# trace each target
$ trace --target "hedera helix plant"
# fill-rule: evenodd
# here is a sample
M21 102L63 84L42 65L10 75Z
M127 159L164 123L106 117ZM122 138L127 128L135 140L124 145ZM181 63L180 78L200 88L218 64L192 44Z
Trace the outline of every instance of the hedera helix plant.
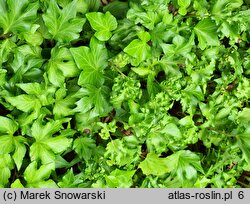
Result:
M138 187L144 188L157 187L169 188L180 187L249 187L250 157L250 48L250 2L246 0L126 0L101 1L97 0L0 0L0 187L102 187L121 188Z

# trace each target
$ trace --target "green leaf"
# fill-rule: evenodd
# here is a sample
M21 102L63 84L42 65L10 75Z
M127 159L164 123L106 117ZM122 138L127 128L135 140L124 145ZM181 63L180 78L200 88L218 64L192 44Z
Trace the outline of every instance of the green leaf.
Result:
M95 115L97 116L98 115L102 116L107 114L111 109L110 105L107 99L108 93L109 93L109 89L105 86L98 88L94 87L96 86L89 85L87 85L79 90L83 93L83 98L76 102L77 107L75 109L76 112L86 113L86 112L90 111Z
M28 94L31 95L39 95L43 93L41 92L44 92L43 88L44 88L41 84L37 83L20 83L16 85Z
M151 57L151 49L149 45L145 42L141 40L137 39L136 39L132 41L128 46L124 48L124 52L131 56L134 60L133 62L132 60L132 65L136 66L137 65L141 63L142 61L146 60L146 59Z
M91 48L87 47L84 46L76 48L70 48L70 51L79 69L83 70L80 75L79 78L78 83L79 85L90 84L98 86L102 85L104 81L103 71L107 66L107 51L104 45L94 38L91 38L90 47Z
M102 41L106 41L109 40L112 35L111 31L115 30L117 27L117 23L116 19L110 12L106 12L105 14L98 12L94 12L90 13L87 13L86 16L92 28L96 31L95 36L98 40Z
M48 71L48 77L51 83L56 86L61 87L62 87L64 82L65 82L65 78L70 77L75 77L79 75L80 71L76 65L70 52L69 49L65 48L66 47L61 48L57 47L54 47L51 52L51 57L49 61L47 69Z
M110 159L107 161L109 165L116 165L120 166L129 165L135 161L138 160L138 157L140 153L140 149L139 146L132 148L127 147L121 140L117 139L113 140L110 140L112 141L107 144L105 155L104 153L104 157Z
M35 162L30 163L28 167L25 169L24 174L24 178L27 182L27 187L36 188L55 188L58 186L51 180L47 180L50 176L53 169L54 169L53 164L51 164L41 165L38 169L37 166L37 162L33 161Z
M48 8L46 13L42 15L44 21L46 26L47 27L49 32L52 36L52 38L60 42L69 42L75 39L78 39L84 23L85 23L85 19L76 16L77 10L77 0L72 1L61 10L57 4L55 0L51 0L49 4L49 8Z
M41 105L39 100L35 97L31 95L27 95L24 94L20 95L12 97L6 97L6 101L8 101L11 105L24 112L30 112L34 110L40 109Z
M43 164L52 163L56 164L55 163L56 154L60 154L65 151L71 146L72 140L73 139L69 139L64 136L56 136L52 137L52 135L59 131L62 127L62 124L63 120L59 120L48 122L45 126L38 120L36 120L33 124L31 130L32 135L35 139L35 141L30 147L30 156L32 161L36 161L41 160Z
M206 47L211 46L219 46L220 44L218 38L217 32L217 27L215 23L215 22L208 18L206 18L202 20L194 27L194 32L195 32L198 38L199 43L198 45L203 51Z
M132 186L133 182L132 178L136 170L129 171L119 170L121 169L116 169L110 173L111 174L105 177L108 189L109 188L128 188Z
M57 132L61 129L62 129L62 123L65 121L61 120L58 120L47 122L46 125L43 125L41 120L39 119L33 123L33 124L31 128L32 134L33 137L38 141L44 141L44 139L46 139L50 138L50 136Z
M250 124L250 117L249 119L250 112L250 108L245 108L247 107L243 108L243 110L238 113L237 120L238 118L238 123L245 126L246 127L248 127Z
M72 139L69 139L63 136L55 136L57 137L53 137L48 139L43 143L45 144L56 154L60 154L70 147L72 142Z
M19 179L17 179L11 184L11 188L24 188L24 187Z
M32 3L28 0L24 0L20 1L11 0L5 1L1 0L0 3L0 14L1 12L0 19L0 29L1 27L6 35L8 32L12 32L16 34L18 34L26 32L30 30L32 26L32 25L35 21L37 16L37 10L39 6L39 3L40 2L36 1Z
M55 163L55 158L56 158L54 153L48 147L44 146L44 143L34 142L30 147L30 148L29 154L31 161L40 161L43 163L41 164Z
M0 116L0 132L2 133L6 133L11 135L15 133L16 132L18 128L18 124L14 121L6 117Z
M12 139L14 140L15 149L14 153L12 157L16 165L18 171L19 169L20 171L21 165L22 167L23 160L25 156L26 152L26 146L23 144L26 142L26 138L25 138L21 136L16 136Z
M191 0L178 0L178 5L180 6L179 11L180 14L184 16L185 14L186 16L187 10L186 9L188 8L191 2Z
M234 9L238 8L243 4L243 0L218 0L216 1L215 2L215 3L212 8L212 14L218 16L218 17L222 17L226 15L224 14Z
M167 157L166 156L166 161L167 165L173 176L177 176L177 177L185 187L185 184L187 187L191 185L196 181L197 177L197 171L204 173L204 172L201 165L199 156L192 152L188 150L181 150L177 152Z
M1 146L0 153L1 154L6 154L12 152L14 150L13 137L12 135L4 135L2 136L1 134L0 139Z
M6 39L1 42L0 43L0 63L2 63L7 61L10 53L14 50L17 45L10 39ZM0 86L1 84L3 82L0 82ZM0 70L4 71L1 69L0 69ZM1 73L0 75L1 76ZM0 78L1 80L1 77Z
M11 176L11 171L14 167L13 162L10 155L8 154L0 154L0 185L5 186L10 181L8 181Z
M74 110L75 104L78 99L77 94L73 93L66 96L67 93L65 87L61 88L56 92L56 99L53 110L53 114L55 115L55 119L59 119L69 115L73 115L75 112ZM61 92L63 92L63 95L61 96L59 96L60 91Z
M250 162L250 128L249 126L242 132L238 132L236 138L237 138L238 144L243 153L245 161L246 160L249 164Z
M58 184L59 187L64 188L74 188L78 187L79 184L83 183L83 179L81 178L82 176L81 174L75 175L74 174L72 168L62 177L62 179Z
M160 176L170 172L170 170L168 166L167 161L165 158L160 158L155 154L150 152L149 154L148 152L146 159L139 164L139 169L140 167L143 173L143 174L148 175L153 175Z
M86 161L88 161L93 156L95 149L96 145L94 140L91 138L86 137L82 137L74 140L73 148L77 154L78 154L80 158L82 158Z

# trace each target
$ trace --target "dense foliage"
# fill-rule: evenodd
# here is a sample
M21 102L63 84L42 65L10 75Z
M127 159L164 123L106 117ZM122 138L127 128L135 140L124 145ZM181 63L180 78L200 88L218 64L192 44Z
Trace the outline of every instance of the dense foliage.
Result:
M249 187L250 175L250 5L250 0L130 0L126 1L74 0L0 0L0 187L9 187L161 187Z

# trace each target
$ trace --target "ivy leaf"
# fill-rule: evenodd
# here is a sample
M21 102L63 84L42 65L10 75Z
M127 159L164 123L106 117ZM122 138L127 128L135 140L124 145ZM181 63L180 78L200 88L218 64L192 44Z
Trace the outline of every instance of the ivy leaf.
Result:
M6 35L8 32L12 32L16 34L18 34L30 31L31 28L37 17L37 10L39 6L39 2L37 1L36 1L32 3L28 0L17 1L13 0L10 0L6 1L0 1L0 14L1 12L0 19L0 29L1 27Z
M79 99L75 93L69 94L67 96L67 92L65 88L63 87L56 92L56 98L53 110L53 114L55 115L55 119L59 119L69 115L73 115L75 112L74 108L75 106L76 101ZM59 94L60 92L64 94L61 96L59 96Z
M11 188L24 188L24 187L19 179L17 179L11 184Z
M20 136L16 137L14 137L14 141L15 149L13 156L12 156L14 161L16 165L18 170L20 170L24 158L26 153L26 148L24 144L25 141L26 143L26 139L24 137Z
M213 21L210 19L206 18L202 20L194 27L194 32L195 32L198 38L199 43L198 45L203 51L206 47L211 46L219 46L220 44L216 31L217 31L217 27L214 21Z
M230 11L232 11L234 9L238 8L243 4L243 0L218 0L216 1L215 2L215 3L212 8L212 14L218 17L222 18L222 17L227 15L224 14L229 12L229 16L230 15Z
M236 138L237 138L239 146L241 149L243 153L245 159L250 165L250 128L248 127L242 132L238 131Z
M62 48L58 47L54 47L51 52L51 57L49 61L47 69L48 71L48 77L51 83L56 86L61 87L65 81L65 78L70 77L75 77L79 75L80 71L76 65L70 52L69 49L68 49L64 47Z
M31 129L32 137L36 138L35 139L35 142L31 145L30 150L30 156L32 161L36 161L41 160L43 165L44 164L51 163L55 163L56 154L60 154L71 146L72 140L60 135L52 137L52 135L59 131L61 129L62 125L62 120L53 121L49 122L44 126L39 120L36 120L33 124Z
M143 61L148 58L150 58L151 54L151 48L147 43L146 41L142 41L141 39L134 39L129 45L124 48L124 52L131 56L133 60L132 63L132 65L136 66L140 64Z
M87 85L79 90L82 92L83 96L80 100L76 102L77 107L75 109L76 112L87 113L85 112L91 111L94 115L98 116L97 115L103 116L106 115L110 110L111 112L111 107L108 101L107 100L107 96L109 92L109 89L105 86L98 88L94 86L90 85Z
M83 183L82 174L74 175L72 168L62 177L62 179L58 184L59 187L64 188L74 188L78 187L79 184Z
M191 0L178 0L178 5L180 6L179 11L180 14L182 15L186 15L187 11L186 9L188 8L191 2Z
M166 162L168 167L171 172L171 174L177 176L180 181L181 181L183 185L187 184L188 187L191 184L188 182L195 182L197 178L197 171L204 173L204 172L201 165L199 156L192 152L188 150L181 150L171 155L166 158Z
M115 139L108 143L106 149L107 150L104 155L104 157L110 159L107 161L109 165L116 165L120 166L129 165L135 161L139 159L138 158L140 150L139 146L136 148L131 148L131 149L125 146L125 145L121 140L117 139Z
M51 173L54 168L53 169L53 164L51 164L41 165L38 169L37 166L37 162L33 161L35 162L30 163L28 167L25 169L24 173L24 177L27 183L27 186L25 187L32 188L57 188L57 185L51 179L47 180L50 176Z
M8 181L11 175L11 171L14 167L13 162L10 155L8 154L0 154L0 185L5 186L10 181Z
M7 97L5 98L11 105L24 112L30 112L34 110L40 109L41 105L40 101L35 97L36 96L23 94L21 95L20 95L12 97Z
M94 152L96 145L95 146L95 141L91 138L86 137L82 137L74 140L73 148L78 155L86 161L88 161L92 156Z
M112 35L111 31L115 30L117 27L117 23L116 19L110 12L106 12L105 14L98 12L94 12L90 13L87 13L86 16L92 28L96 31L95 36L98 40L102 41L106 41L109 40Z
M0 140L1 146L2 146L0 150L0 154L5 154L10 153L14 150L13 137L12 135L2 135L0 136Z
M42 85L38 83L20 83L16 85L28 94L31 95L39 95L43 92L44 92Z
M169 172L170 172L170 170L167 164L167 160L164 158L160 158L155 154L151 152L149 154L148 152L146 159L139 164L139 169L140 167L144 175L153 175L160 176L165 174Z
M78 82L79 85L90 84L98 86L102 85L104 81L103 71L107 66L107 51L104 45L94 38L91 38L90 47L91 48L87 47L84 46L76 48L70 48L70 51L77 65L80 70L84 70L80 74Z
M128 188L132 186L133 182L132 178L136 170L128 171L121 170L119 169L115 169L115 170L111 172L108 176L105 177L108 189L109 188Z
M15 133L16 132L18 128L18 124L14 121L6 117L0 116L0 132L2 133L6 133L11 135Z
M1 65L2 63L7 61L8 59L9 54L14 50L17 45L11 40L10 39L6 39L1 42L0 43L0 61ZM1 69L0 69L0 70L4 71ZM1 86L1 81L0 84ZM0 75L1 76L1 73ZM0 78L1 80L1 77Z
M50 3L46 13L42 15L44 21L46 26L47 27L49 32L52 36L52 38L60 42L69 42L75 39L78 39L84 23L85 23L85 19L76 16L77 10L77 0L75 0L71 2L61 10L57 4L55 0L51 0Z

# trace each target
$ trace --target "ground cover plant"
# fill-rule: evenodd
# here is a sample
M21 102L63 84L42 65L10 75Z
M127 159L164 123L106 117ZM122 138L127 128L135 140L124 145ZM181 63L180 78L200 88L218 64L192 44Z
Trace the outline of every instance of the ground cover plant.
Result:
M165 188L184 187L249 187L250 183L250 50L250 0L142 0L114 1L101 0L0 0L0 187L31 187L35 188L60 187L117 187L126 188L131 187L146 188L161 187Z

